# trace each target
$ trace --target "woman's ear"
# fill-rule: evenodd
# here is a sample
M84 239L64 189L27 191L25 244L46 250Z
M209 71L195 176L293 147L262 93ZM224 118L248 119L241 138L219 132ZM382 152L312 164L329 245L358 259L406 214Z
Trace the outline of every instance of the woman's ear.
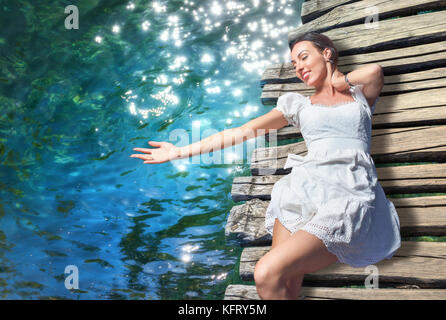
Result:
M324 57L327 61L328 60L332 59L333 53L330 48L325 48L323 52Z
M332 48L325 48L323 53L325 58L327 62L330 62L333 69L334 71L336 68L336 66L334 64L334 49Z

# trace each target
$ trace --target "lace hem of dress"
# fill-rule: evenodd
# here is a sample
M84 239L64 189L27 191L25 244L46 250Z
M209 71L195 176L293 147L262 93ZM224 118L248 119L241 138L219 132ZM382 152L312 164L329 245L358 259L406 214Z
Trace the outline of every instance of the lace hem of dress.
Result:
M317 237L323 242L328 251L335 255L338 259L337 263L342 263L347 264L353 267L362 267L376 263L384 259L389 259L393 256L394 252L387 256L372 253L366 256L361 255L364 248L361 248L362 241L361 237L357 238L355 234L354 244L351 244L352 236L351 231L356 227L345 221L335 227L335 220L332 224L327 218L327 224L316 223L311 220L331 214L326 212L317 213L323 208L327 208L332 206L331 201L340 201L339 206L343 203L349 203L356 202L360 210L364 212L363 220L360 225L361 233L366 234L371 225L371 215L365 211L374 207L367 204L367 201L362 201L352 198L341 198L337 199L331 199L320 204L314 215L306 222L300 217L296 217L289 224L285 217L279 216L271 212L265 216L265 228L268 233L272 235L276 217L284 227L292 234L300 230L305 231ZM337 210L330 210L336 215L342 207L338 207ZM333 227L327 227L328 224ZM351 230L345 230L346 227Z
M371 257L362 257L353 261L352 259L348 257L348 252L352 250L351 246L340 244L335 242L325 233L320 231L325 227L316 224L308 223L304 227L300 229L309 233L315 236L323 242L328 251L336 256L338 260L337 263L347 264L354 268L363 267L374 264L384 259L389 259L394 255L392 254L386 257L377 257L379 256Z

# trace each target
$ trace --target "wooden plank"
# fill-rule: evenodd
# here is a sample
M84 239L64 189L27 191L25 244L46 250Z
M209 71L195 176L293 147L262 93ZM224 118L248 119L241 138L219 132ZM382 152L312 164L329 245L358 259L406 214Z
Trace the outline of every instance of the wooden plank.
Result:
M379 21L379 28L368 28L361 24L330 30L322 33L331 39L337 48L340 55L347 55L406 47L414 45L446 40L446 21L444 18L444 11L439 11L430 13L422 14L381 21ZM289 32L288 38L293 39L301 32L302 28L298 28Z
M433 68L434 67L444 65L446 50L446 41L439 41L434 43L422 44L417 44L409 47L373 52L349 55L339 56L338 61L338 67L341 72L346 73L358 68L365 64L377 63L381 65L385 76L385 83L397 82L387 78L392 75L398 77L410 77L411 73ZM265 69L261 79L261 86L266 84L285 83L296 83L299 85L298 90L305 88L312 89L305 84L296 76L294 68L290 62L280 64L274 64ZM421 76L420 74L412 75L412 77ZM440 77L444 77L443 73ZM422 78L419 80L426 80Z
M319 287L302 287L301 292L301 299L304 300L365 300L446 300L446 289L403 289L381 288L376 289L358 288L341 288ZM254 285L242 285L229 285L225 292L224 300L261 300Z
M443 59L444 55L436 55L441 54L445 51L445 41L438 41L433 43L421 44L417 43L412 46L381 51L350 55L340 56L338 60L338 66L341 68L348 68L348 66L361 65L363 64L378 63L384 67L385 73L387 75L396 74L392 70L397 70L398 74L408 70L411 65L416 65L428 61L434 62ZM288 68L294 69L289 62Z
M446 159L446 125L441 125L437 126L426 126L395 129L388 129L372 130L371 145L371 154L375 163L410 162L420 161L429 162L444 162ZM279 146L255 149L252 153L251 162L251 173L254 175L263 174L283 174L291 172L290 168L284 169L284 167L288 154L297 154L303 156L307 154L307 147L305 141Z
M403 198L389 198L395 206L400 220L400 231L402 237L427 235L434 236L441 236L446 235L446 196L427 196L423 197ZM251 199L241 205L237 205L232 208L229 215L225 229L225 235L228 237L234 237L239 240L241 246L257 246L270 245L272 240L271 235L265 230L265 214L270 201L263 201L259 199Z
M301 20L303 24L305 24L329 12L333 9L339 6L357 1L347 0L339 0L323 1L314 0L310 1L306 1L302 3L301 12Z
M384 19L400 16L415 15L420 11L443 9L446 7L446 1L440 0L389 0L385 1L381 0L369 0L365 1L359 1L342 5L338 4L325 14L311 21L304 19L306 22L296 30L300 33L311 31L322 32L336 28L341 28L347 26L360 24L363 28L367 28L365 25L368 20L371 20L371 15L379 13L379 17L380 23ZM295 29L290 32L290 39L297 33Z
M271 134L272 138L270 140L270 134L265 135L267 141L268 141L272 144L270 148L275 147L274 140L295 139L302 138L303 140L300 130L293 126L289 125L282 128ZM401 128L396 128L374 129L372 131L372 137L382 135L399 132L410 131L412 128L403 127ZM305 155L307 152L306 144L301 151ZM421 126L417 128L428 128L431 126ZM260 151L261 154L265 151Z
M446 191L446 163L444 164L433 164L411 165L376 168L379 182L386 194L417 193L422 193L429 192L433 193ZM231 193L233 201L244 201L256 198L263 200L271 200L271 192L274 184L284 176L282 175L263 175L261 176L246 176L234 178ZM296 179L300 178L296 175Z
M402 241L401 247L391 259L385 259L376 264L379 274L379 285L395 286L395 284L404 285L415 285L421 288L446 288L446 243L442 242L418 242ZM304 287L310 283L314 286L318 285L331 286L364 285L366 277L371 273L365 272L365 268L353 268L348 265L337 263L313 273L305 274L303 282ZM247 281L253 281L253 274L256 262L272 248L269 247L250 247L244 249L241 255L240 262L240 269L239 273L242 280Z

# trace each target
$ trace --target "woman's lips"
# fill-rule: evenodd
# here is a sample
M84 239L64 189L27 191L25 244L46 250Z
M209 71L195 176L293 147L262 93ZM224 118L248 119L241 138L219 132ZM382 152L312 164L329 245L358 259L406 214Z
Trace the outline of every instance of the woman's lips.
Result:
M304 74L303 77L304 80L307 80L309 76L310 72L308 72Z

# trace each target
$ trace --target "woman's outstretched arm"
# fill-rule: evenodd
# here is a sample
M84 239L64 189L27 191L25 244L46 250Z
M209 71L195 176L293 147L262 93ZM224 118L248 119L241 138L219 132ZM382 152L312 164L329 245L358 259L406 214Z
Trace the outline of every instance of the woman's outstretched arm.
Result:
M177 147L168 142L164 142L148 141L149 145L158 148L133 148L134 151L142 152L142 154L132 154L130 157L142 159L146 163L152 164L161 163L177 159L187 158L197 155L211 152L226 148L267 133L271 130L277 130L289 124L280 111L274 109L266 114L256 118L239 127L225 130L205 138L199 141L183 147Z

